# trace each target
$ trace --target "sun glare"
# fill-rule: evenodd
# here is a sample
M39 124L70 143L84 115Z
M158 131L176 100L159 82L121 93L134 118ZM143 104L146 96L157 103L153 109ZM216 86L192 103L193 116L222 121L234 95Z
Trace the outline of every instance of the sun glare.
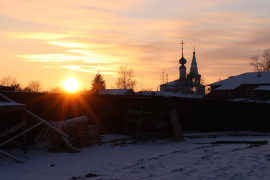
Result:
M65 80L63 84L64 89L69 92L74 92L78 90L79 84L77 80L73 78L69 78Z

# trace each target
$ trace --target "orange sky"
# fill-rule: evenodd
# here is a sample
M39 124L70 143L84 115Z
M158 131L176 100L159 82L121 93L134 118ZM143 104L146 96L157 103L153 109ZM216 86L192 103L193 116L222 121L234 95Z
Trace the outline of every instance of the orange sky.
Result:
M78 79L81 89L89 89L90 83L94 76L98 71L103 74L109 88L114 87L117 77L117 70L122 65L127 65L134 70L138 82L137 89L150 89L155 90L161 82L160 75L163 69L168 73L169 81L177 79L179 75L179 65L178 61L181 55L180 41L182 40L186 43L184 47L184 56L188 61L186 65L189 72L193 48L195 44L199 72L208 83L252 70L248 60L252 55L259 54L265 49L270 47L270 21L269 0L229 0L225 1L217 0L192 0L188 1L180 0L101 0L97 1L81 0L59 0L55 1L37 0L0 0L0 78L9 75L15 77L25 87L30 80L37 80L41 82L43 89L47 90L62 85L63 81L71 76Z

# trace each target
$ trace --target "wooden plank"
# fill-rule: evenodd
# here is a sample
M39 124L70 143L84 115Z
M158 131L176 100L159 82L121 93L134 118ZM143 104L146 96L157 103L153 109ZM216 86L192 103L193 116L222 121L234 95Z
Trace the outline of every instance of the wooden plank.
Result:
M169 112L170 118L170 120L172 125L174 136L177 141L183 141L184 139L183 131L179 120L178 115L176 110L172 110Z
M31 116L43 123L48 126L52 129L60 134L65 137L68 138L69 136L65 133L54 126L52 124L41 118L35 114L28 110L25 111Z
M25 162L16 157L2 150L0 150L0 154L1 154L8 157L9 158L19 163L23 163Z
M59 124L61 126L65 126L70 124L79 123L87 123L88 122L87 117L88 116L82 116L74 118L67 120L56 123Z
M23 121L10 128L4 132L2 133L0 133L0 137L2 137L6 135L14 132L24 127L25 125L25 121Z
M36 127L44 123L42 122L40 122L31 127L25 130L17 135L12 137L12 138L9 139L0 144L0 147L8 143L21 136L30 131Z

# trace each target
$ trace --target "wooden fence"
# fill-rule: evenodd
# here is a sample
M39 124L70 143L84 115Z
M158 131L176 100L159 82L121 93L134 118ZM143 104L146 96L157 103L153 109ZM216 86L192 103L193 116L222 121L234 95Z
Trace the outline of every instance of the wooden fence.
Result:
M160 119L168 120L168 110L177 110L181 125L184 131L236 131L243 130L247 131L270 132L270 104L242 102L202 99L183 98L175 97L141 96L94 95L86 94L37 93L11 92L1 92L16 102L26 104L28 109L37 114L44 119L52 121L61 121L80 116L87 116L90 124L97 124L102 134L111 133L118 133L122 134L124 131L124 124L126 116L125 112L129 109L142 109L150 114L143 121L145 129L151 130Z

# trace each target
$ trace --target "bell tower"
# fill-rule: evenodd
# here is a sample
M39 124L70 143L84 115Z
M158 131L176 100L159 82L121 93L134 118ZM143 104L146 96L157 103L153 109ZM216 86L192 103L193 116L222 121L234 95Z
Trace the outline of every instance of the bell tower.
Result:
M198 73L198 69L196 59L195 48L194 46L193 56L191 65L190 70L190 72L188 76L188 80L189 78L193 83L200 84L201 75Z

